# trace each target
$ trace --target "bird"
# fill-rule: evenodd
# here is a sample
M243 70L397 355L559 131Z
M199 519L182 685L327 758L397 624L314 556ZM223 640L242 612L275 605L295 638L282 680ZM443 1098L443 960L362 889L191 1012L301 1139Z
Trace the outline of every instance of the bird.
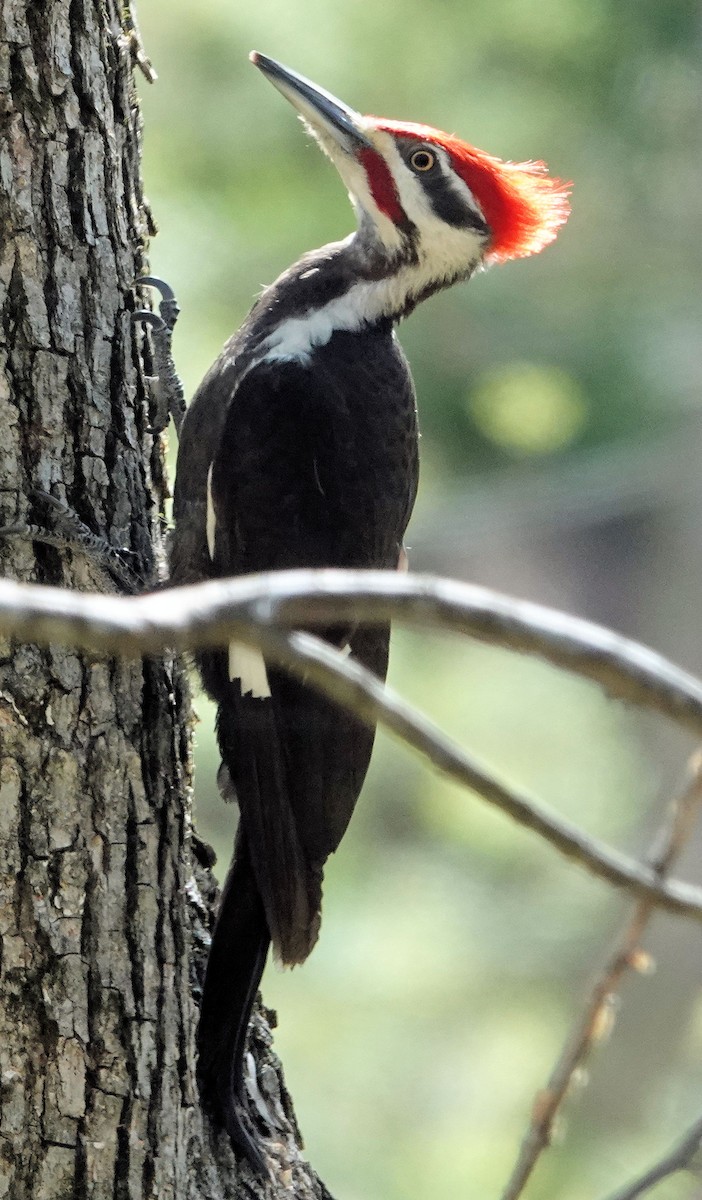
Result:
M422 301L489 265L535 254L552 242L569 215L569 184L549 175L543 162L505 162L431 126L361 115L321 87L272 58L253 51L249 59L291 104L342 179L356 213L356 229L347 237L304 254L261 293L208 372L188 407L180 432L174 492L174 528L169 567L174 584L288 568L404 569L404 538L418 486L418 422L413 379L395 328ZM238 803L240 816L233 856L216 917L204 982L197 1039L201 1093L234 1147L260 1175L268 1170L245 1094L244 1067L248 1023L269 950L286 968L304 962L319 936L324 862L338 847L351 818L371 757L375 730L304 684L284 673L247 645L234 642L224 648L201 652L197 661L205 690L216 703L221 792ZM384 681L388 664L389 628L340 623L314 632Z

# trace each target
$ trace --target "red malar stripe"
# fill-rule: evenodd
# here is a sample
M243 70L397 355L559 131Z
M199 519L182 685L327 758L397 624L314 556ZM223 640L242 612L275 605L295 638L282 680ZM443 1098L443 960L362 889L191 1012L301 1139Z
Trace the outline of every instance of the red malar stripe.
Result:
M378 208L397 225L401 225L407 222L407 218L401 203L391 172L382 156L370 148L359 151L358 158L365 169L372 197Z

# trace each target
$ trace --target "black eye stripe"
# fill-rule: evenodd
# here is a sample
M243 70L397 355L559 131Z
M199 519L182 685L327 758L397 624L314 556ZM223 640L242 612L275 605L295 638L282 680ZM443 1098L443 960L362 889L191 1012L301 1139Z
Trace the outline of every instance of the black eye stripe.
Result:
M451 167L444 162L444 156L438 148L422 143L405 143L399 142L398 148L414 177L421 185L436 216L447 224L457 228L472 228L487 236L490 232L489 227L480 215L470 204L468 200L452 182L450 175ZM434 160L432 168L424 171L413 169L412 160L416 154L429 153Z
M442 174L421 180L434 212L441 220L454 227L473 228L487 234L489 229L484 220L454 186L446 175Z

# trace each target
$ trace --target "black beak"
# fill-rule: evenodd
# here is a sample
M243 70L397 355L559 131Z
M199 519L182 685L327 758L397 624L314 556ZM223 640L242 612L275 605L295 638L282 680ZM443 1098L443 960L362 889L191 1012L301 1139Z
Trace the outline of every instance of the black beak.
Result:
M297 110L304 119L317 133L328 136L342 149L351 154L357 154L360 150L372 148L372 144L362 129L362 117L325 90L273 59L254 51L249 55L250 59Z

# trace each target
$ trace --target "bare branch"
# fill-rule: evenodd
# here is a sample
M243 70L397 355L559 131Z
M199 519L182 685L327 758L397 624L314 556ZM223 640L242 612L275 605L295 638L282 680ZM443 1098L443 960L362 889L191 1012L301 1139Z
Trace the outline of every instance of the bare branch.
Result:
M392 618L422 628L456 631L493 645L532 654L599 684L610 696L665 715L698 734L702 733L702 683L652 650L604 628L529 602L516 600L483 588L435 577L403 576L393 572L360 572L333 570L299 570L220 580L128 598L87 595L0 580L0 632L33 641L69 643L90 650L129 655L157 652L167 645L177 650L224 644L233 635L257 645L259 623L287 628L361 620L372 625Z
M670 1151L651 1168L631 1184L610 1195L609 1200L635 1200L649 1191L662 1180L681 1170L692 1169L697 1170L701 1164L695 1160L702 1150L702 1118L699 1118Z
M322 640L303 633L281 634L264 624L269 621L308 623L313 619L333 624L358 610L364 621L375 617L374 603L385 618L395 610L411 614L419 596L418 619L426 612L420 597L429 596L427 623L437 626L444 616L451 628L482 629L488 617L506 645L513 643L515 629L524 645L540 646L536 612L543 627L562 625L559 644L570 649L573 669L577 669L576 650L591 664L598 639L622 646L621 661L611 651L611 661L601 656L608 677L620 683L635 679L638 700L671 715L701 711L696 720L702 724L702 685L649 651L587 623L445 580L399 580L394 574L373 572L303 571L254 576L162 591L139 597L102 596L0 581L0 631L40 642L60 641L93 650L131 654L157 651L167 645L180 649L221 644L234 637L260 648L268 658L310 682L369 721L382 723L432 761L438 768L544 838L561 853L612 884L629 889L659 907L702 920L702 890L677 881L662 882L653 868L639 863L593 839L562 818L539 807L533 799L497 780L477 761L356 662L348 661ZM458 594L448 603L445 592Z
M614 996L627 970L645 968L648 960L640 948L640 942L654 908L650 898L643 898L639 902L593 986L586 1007L571 1033L544 1089L538 1095L534 1104L531 1122L522 1142L519 1157L501 1200L519 1200L541 1154L550 1145L556 1119L577 1072L597 1042L610 1027ZM690 836L702 802L702 753L696 752L690 760L686 785L679 799L672 805L666 826L659 833L649 856L649 862L658 879L662 881ZM611 1200L624 1200L641 1193L626 1191Z

